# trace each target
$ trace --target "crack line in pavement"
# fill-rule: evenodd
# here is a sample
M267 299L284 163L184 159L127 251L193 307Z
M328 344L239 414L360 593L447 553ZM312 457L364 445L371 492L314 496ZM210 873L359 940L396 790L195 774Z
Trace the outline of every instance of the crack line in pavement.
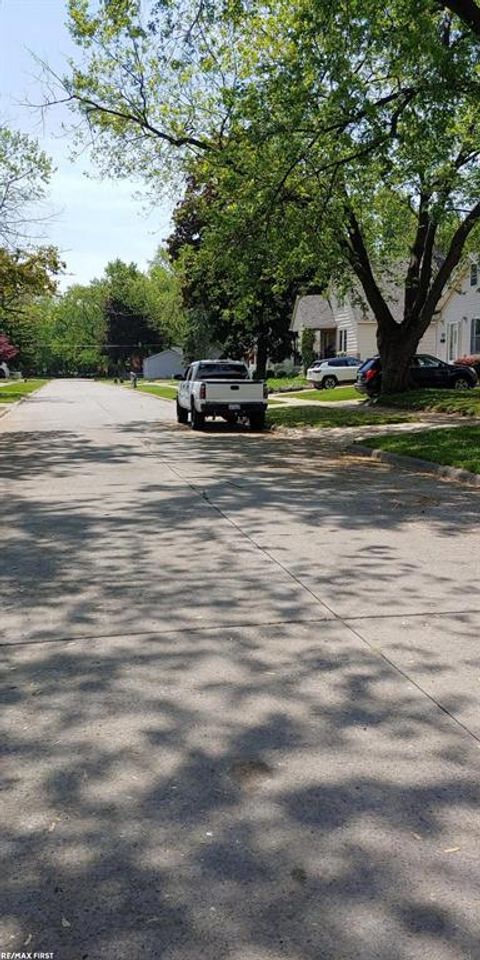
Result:
M344 625L348 629L362 642L372 651L379 656L398 673L413 685L422 693L447 716L472 737L476 742L480 744L480 737L452 713L432 695L427 691L414 679L393 661L379 648L373 644L345 621L340 618L338 618Z
M163 461L170 471L186 484L214 510L252 544L258 550L273 563L278 566L292 579L331 613L333 621L327 619L323 622L336 622L341 624L372 652L383 659L391 668L411 684L444 714L478 743L480 744L480 738L465 724L454 715L432 695L377 647L369 641L350 625L348 620L337 614L325 601L320 599L311 588L306 585L279 560L272 555L263 547L257 543L253 537L242 529L236 521L231 518L219 507L210 500L207 491L201 489L192 482L181 476L168 462Z
M433 618L455 616L466 614L480 614L480 608L467 608L464 606L459 610L435 611L426 610L409 613L388 613L366 614L357 614L353 616L346 616L344 621L366 620L399 619L404 619L427 616Z
M199 632L207 630L211 631L218 630L235 630L247 628L290 625L299 624L314 624L328 622L333 622L333 617L313 617L306 619L250 621L243 623L232 622L219 624L215 621L199 625L190 625L164 628L156 627L144 631L130 630L124 632L85 634L77 636L68 636L22 640L7 642L0 642L0 649L7 649L15 647L31 645L40 645L50 643L72 643L128 637L159 636L171 634Z

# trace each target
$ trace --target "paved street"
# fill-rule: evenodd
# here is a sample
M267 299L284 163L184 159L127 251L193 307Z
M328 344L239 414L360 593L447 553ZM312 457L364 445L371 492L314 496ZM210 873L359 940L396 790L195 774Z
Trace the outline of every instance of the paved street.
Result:
M338 438L252 434L217 424L198 435L174 423L174 405L144 394L99 383L56 381L0 419L2 539L0 558L4 744L2 807L3 869L2 951L54 951L54 960L468 960L480 959L480 710L479 491L350 459Z

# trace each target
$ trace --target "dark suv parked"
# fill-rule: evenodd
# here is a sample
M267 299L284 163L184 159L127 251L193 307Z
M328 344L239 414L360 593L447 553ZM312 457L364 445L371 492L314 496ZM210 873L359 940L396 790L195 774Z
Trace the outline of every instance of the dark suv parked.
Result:
M474 369L463 365L450 364L429 355L417 355L413 358L410 370L411 385L415 388L435 388L466 389L475 387L478 383L478 377ZM359 368L355 388L361 393L374 396L380 392L382 375L381 360L378 356L369 359Z

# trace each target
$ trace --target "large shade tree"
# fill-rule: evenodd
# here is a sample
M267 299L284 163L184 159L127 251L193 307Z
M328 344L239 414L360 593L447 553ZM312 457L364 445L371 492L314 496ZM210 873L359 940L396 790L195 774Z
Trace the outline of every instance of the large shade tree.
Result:
M217 178L202 184L197 178L191 176L183 199L174 212L174 230L168 241L169 254L179 263L179 275L183 280L183 298L189 312L192 346L203 350L205 341L222 345L224 354L238 358L255 355L257 375L264 378L268 359L273 362L282 360L292 351L292 336L289 329L295 297L300 284L308 284L309 274L303 261L303 275L292 273L293 278L282 276L278 266L285 256L284 246L287 236L284 222L274 224L268 232L251 217L249 209L232 201L230 189ZM191 353L189 337L187 341L187 353Z
M197 156L213 166L234 201L243 202L267 230L289 205L296 212L290 224L290 249L302 245L304 223L323 278L345 288L357 286L376 318L387 392L406 386L410 358L431 321L440 298L480 223L479 51L477 5L470 2L444 4L423 0L394 0L384 7L375 0L312 0L221 3L186 0L90 4L84 0L70 0L71 30L84 56L61 83L61 95L86 119L88 134L104 166L119 175L142 171L152 188ZM394 319L388 298L393 283L402 290L403 314L400 324ZM288 274L289 257L285 245L286 263L278 268Z
M18 361L27 365L35 350L36 328L31 315L31 307L36 298L53 293L56 287L56 279L63 267L58 251L52 245L43 245L39 242L45 216L42 204L45 199L52 170L50 161L34 139L0 125L0 332L9 336L18 348Z

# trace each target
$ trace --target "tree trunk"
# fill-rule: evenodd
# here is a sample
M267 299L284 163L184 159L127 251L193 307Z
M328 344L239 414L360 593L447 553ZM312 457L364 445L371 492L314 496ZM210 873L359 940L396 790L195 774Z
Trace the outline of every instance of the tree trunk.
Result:
M398 331L385 331L381 332L379 327L377 338L379 350L382 363L382 383L381 390L382 394L388 394L401 393L411 388L410 372L412 359L418 346L419 338L411 335L407 337L404 330L399 327Z
M266 373L268 354L267 340L260 336L257 343L256 372L256 379L266 379Z

